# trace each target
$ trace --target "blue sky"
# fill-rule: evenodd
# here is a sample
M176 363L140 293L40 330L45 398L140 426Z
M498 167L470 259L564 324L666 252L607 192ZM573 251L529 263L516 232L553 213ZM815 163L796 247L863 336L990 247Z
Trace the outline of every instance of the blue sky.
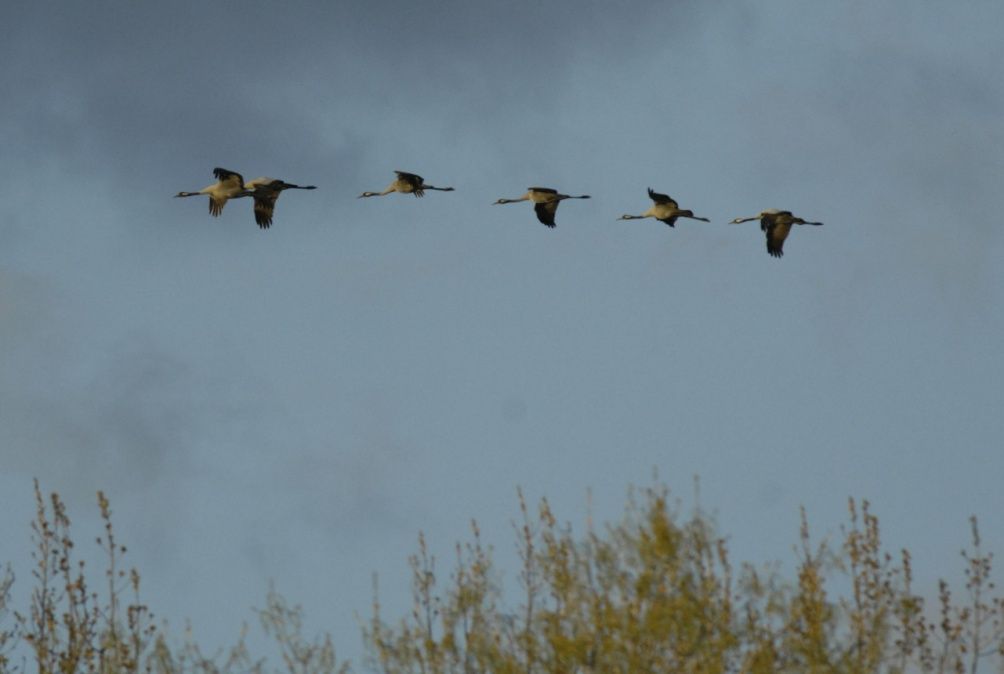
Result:
M26 589L32 477L68 500L81 538L97 531L94 492L105 489L155 612L179 628L186 617L210 641L228 642L270 582L307 610L310 626L333 630L341 654L359 657L358 616L368 616L372 573L378 573L386 608L406 606L406 563L420 529L446 560L473 517L510 570L517 487L552 502L560 516L581 525L589 490L596 519L619 518L629 484L648 484L654 470L685 503L693 498L693 476L741 560L789 559L802 504L819 535L838 532L849 496L871 499L890 548L911 547L920 581L959 576L969 514L980 515L987 545L1000 550L1002 494L1004 280L996 199L1004 172L1001 3L967 3L940 8L912 3L600 2L412 3L374 2L142 6L34 4L12 9L0 29L2 62L0 268L0 535ZM272 230L258 231L247 202L233 202L214 220L202 200L170 197L211 184L215 165L319 187L280 198ZM793 230L781 261L768 257L757 224L724 224L774 206L826 225ZM491 207L533 184L594 197L561 205L553 232L538 224L528 204ZM649 185L713 222L616 221L647 209ZM360 191L384 189L398 168L457 191L357 201Z

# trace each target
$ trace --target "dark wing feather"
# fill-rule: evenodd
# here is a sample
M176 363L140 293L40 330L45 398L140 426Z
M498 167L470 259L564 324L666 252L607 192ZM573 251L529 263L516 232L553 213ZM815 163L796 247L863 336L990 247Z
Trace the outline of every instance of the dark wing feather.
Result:
M671 216L664 219L659 219L670 227L675 227L675 223L678 216Z
M791 228L791 222L783 222L770 225L766 229L766 244L769 255L779 258L783 256L783 244L789 233Z
M658 204L664 204L671 205L674 209L678 208L678 204L672 198L665 194L655 192L650 188L648 188L648 194L651 200Z
M219 216L221 213L225 204L225 201L219 201L211 196L209 198L209 211L212 216Z
M555 216L560 201L554 200L555 201L543 202L534 204L534 209L538 219L541 223L551 228L556 227Z
M225 182L229 180L234 180L242 189L244 185L244 179L239 173L218 167L213 169L213 175L221 182Z
M399 179L406 181L414 187L420 187L424 183L424 179L416 174L400 171L395 171Z
M261 229L268 229L272 224L272 220L275 204L278 197L278 193L273 193L258 194L254 195L254 209L255 221Z
M777 212L764 214L761 218L761 230L765 232L772 226L778 222L786 220L790 221L793 217L791 211L779 211Z
M527 191L533 191L542 193L553 194L557 195L557 190L555 189L539 187L529 187Z

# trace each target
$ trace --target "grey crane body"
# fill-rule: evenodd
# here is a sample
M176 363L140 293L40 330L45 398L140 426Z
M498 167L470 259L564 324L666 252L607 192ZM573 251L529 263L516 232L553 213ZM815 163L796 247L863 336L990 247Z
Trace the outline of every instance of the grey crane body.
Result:
M533 202L536 215L541 223L551 228L556 228L555 216L558 206L563 199L590 199L590 195L572 195L560 194L555 189L540 187L530 187L522 197L512 199L502 198L496 201L493 205L507 204L528 201Z
M423 197L425 190L448 191L454 191L454 187L438 187L426 184L421 176L411 173L400 171L395 171L396 177L394 181L382 192L364 192L358 196L361 198L366 197L383 196L395 192L405 194L413 194L417 197Z
M791 211L776 209L767 209L755 216L734 219L730 224L738 224L755 220L759 220L761 229L765 234L767 251L769 255L778 258L783 257L783 245L793 225L807 225L820 226L824 223L808 221L793 215Z
M640 215L633 215L627 214L623 215L618 219L623 220L654 218L674 228L678 218L682 217L707 222L711 221L706 218L695 216L691 210L680 209L676 201L667 195L655 192L651 188L647 188L648 196L654 202L652 207Z

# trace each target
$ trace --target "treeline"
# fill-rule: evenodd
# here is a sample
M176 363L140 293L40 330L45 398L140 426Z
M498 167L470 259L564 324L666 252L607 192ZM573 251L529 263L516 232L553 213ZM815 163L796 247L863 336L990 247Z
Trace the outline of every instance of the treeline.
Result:
M140 575L122 565L126 548L115 539L108 499L97 494L104 531L97 541L107 562L97 578L75 557L68 513L57 493L45 497L36 484L37 513L32 525L33 578L28 607L11 607L11 571L0 574L0 673L58 674L148 672L152 674L347 674L352 671L409 674L771 673L977 672L1004 671L1004 602L991 580L992 554L984 550L975 517L970 520L970 542L961 555L962 577L955 590L943 579L936 588L914 588L909 551L887 552L881 544L879 522L866 501L850 500L841 540L837 544L814 543L803 512L794 577L784 579L775 569L734 562L712 520L699 510L683 514L661 486L632 492L621 521L578 534L556 517L545 500L533 509L521 497L517 536L522 568L508 575L497 569L475 523L467 541L458 545L449 574L441 575L421 536L411 562L413 609L403 616L384 616L377 598L363 635L370 657L354 666L337 658L330 637L304 638L300 611L271 590L257 618L278 652L271 661L250 652L243 638L225 653L205 654L192 636L176 641L161 633L140 596ZM515 583L503 592L503 578Z

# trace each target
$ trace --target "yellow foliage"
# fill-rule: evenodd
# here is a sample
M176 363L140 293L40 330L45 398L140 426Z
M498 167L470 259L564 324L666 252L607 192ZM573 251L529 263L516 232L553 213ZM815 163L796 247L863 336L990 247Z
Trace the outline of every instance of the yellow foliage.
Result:
M521 562L515 586L507 589L475 522L468 541L457 545L452 571L441 575L422 535L410 562L413 604L406 616L385 620L374 589L373 616L362 632L371 651L371 668L383 674L770 674L975 673L1004 665L1004 604L991 579L992 555L984 551L975 517L970 523L971 544L963 553L964 583L955 593L947 581L940 581L933 603L913 589L912 557L905 549L894 554L883 549L878 521L867 501L851 501L839 546L813 542L804 510L797 542L794 578L786 581L774 566L732 565L726 543L710 517L698 508L683 516L662 486L631 493L623 519L598 531L590 523L583 534L560 522L545 499L532 511L519 493L518 548ZM277 648L278 670L248 653L243 632L234 648L207 657L190 637L177 646L153 628L151 612L139 599L140 575L120 567L126 549L115 541L109 500L100 492L97 504L106 529L97 541L107 560L102 591L92 589L84 564L75 557L69 517L58 494L45 499L36 484L36 516L33 524L34 583L27 612L13 611L14 626L3 628L10 601L11 573L0 574L0 674L18 671L7 655L17 641L29 648L38 674L264 674L349 674L349 665L336 659L330 636L304 639L301 612L271 589L256 617Z
M839 548L813 543L803 511L794 581L785 582L774 569L741 564L735 576L726 545L710 518L699 509L683 518L671 505L664 487L632 494L623 520L598 533L574 534L571 527L560 523L545 499L533 517L520 493L519 549L523 563L519 576L521 602L507 602L516 595L504 592L475 526L473 542L459 549L451 589L440 593L423 537L419 539L419 554L411 559L417 608L395 625L384 623L377 607L365 637L374 649L379 670L385 674L556 674L617 673L770 674L942 672L957 671L967 653L970 668L1004 643L1002 600L989 598L990 557L982 553L974 523L972 550L965 555L969 606L957 606L943 585L941 625L925 621L924 599L913 592L909 553L902 551L897 564L881 546L878 523L867 502L849 504L850 519ZM850 588L849 596L832 595L835 576Z

